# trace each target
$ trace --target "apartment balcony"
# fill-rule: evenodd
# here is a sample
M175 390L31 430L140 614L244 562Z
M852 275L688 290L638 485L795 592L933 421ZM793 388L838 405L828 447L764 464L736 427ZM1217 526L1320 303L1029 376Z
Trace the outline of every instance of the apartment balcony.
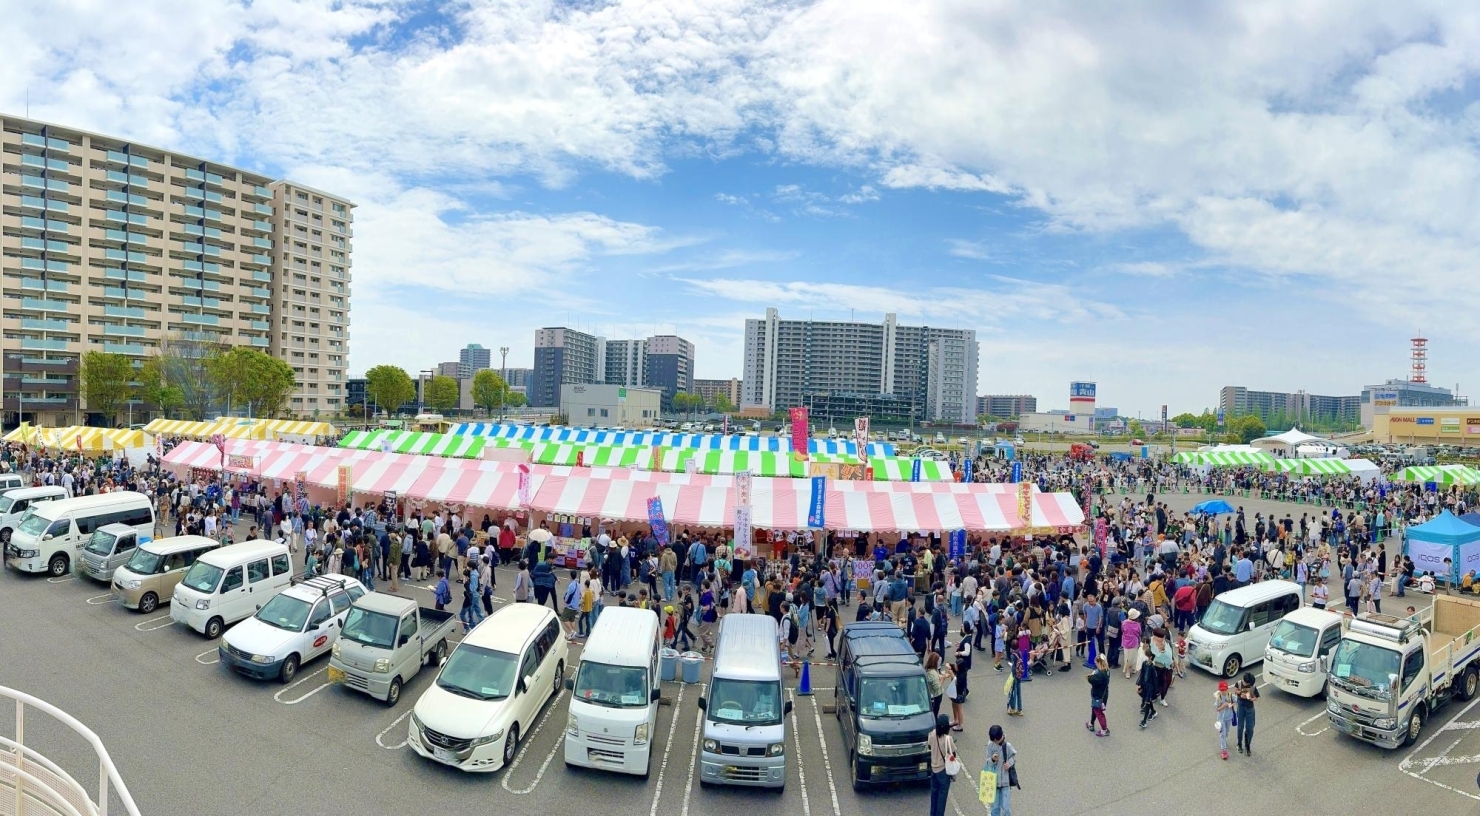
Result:
M110 162L137 167L147 168L150 164L150 160L143 156L128 154L118 151L111 150L106 152L106 159Z
M146 354L147 348L145 345L136 343L114 343L104 342L103 347L106 352L134 356L142 356Z
M144 318L146 315L146 310L141 307L118 306L107 304L103 306L102 314L110 317L133 318Z
M149 280L148 274L141 271L112 268L108 268L104 270L104 277L109 280L136 282L145 282Z
M27 350L52 351L67 351L69 346L68 341L26 337L20 338L20 348Z
M217 326L220 324L220 319L216 315L198 314L185 314L180 317L185 323L202 325Z
M37 298L23 298L21 302L24 310L52 311L65 313L70 311L77 305L66 301Z
M188 279L180 279L172 284L184 288L196 290L217 291L221 290L221 284L216 281L210 280L200 280Z
M65 320L55 319L21 318L20 323L22 329L37 331L64 332L75 332L79 329L77 325Z
M105 199L110 202L140 206L146 206L157 205L161 202L154 201L146 196L115 190L108 190L105 194Z

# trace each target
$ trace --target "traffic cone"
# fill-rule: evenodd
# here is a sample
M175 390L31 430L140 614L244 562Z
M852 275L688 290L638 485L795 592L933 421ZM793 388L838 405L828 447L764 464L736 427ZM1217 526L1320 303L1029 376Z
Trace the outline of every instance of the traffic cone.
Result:
M800 696L812 696L810 676L810 661L804 661L802 664L802 670L800 675L799 686L797 694Z
M1097 650L1097 640L1091 636L1088 641L1087 659L1085 664L1085 668L1093 670L1096 668Z

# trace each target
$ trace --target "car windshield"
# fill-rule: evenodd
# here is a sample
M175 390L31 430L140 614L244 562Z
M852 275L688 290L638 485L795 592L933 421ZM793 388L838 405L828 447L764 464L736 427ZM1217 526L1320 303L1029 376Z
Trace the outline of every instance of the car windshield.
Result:
M279 594L273 598L257 612L256 617L265 624L291 632L301 632L312 608L311 604L302 599L283 594Z
M711 682L707 706L708 715L713 722L746 725L772 725L781 723L780 684L775 681L748 681L724 679L716 679Z
M1331 661L1331 674L1340 683L1360 691L1369 690L1385 695L1389 690L1392 675L1398 675L1401 657L1397 651L1351 640L1343 640L1338 644Z
M1239 632L1246 612L1245 608L1232 605L1215 598L1201 621L1197 625L1210 633L1222 635L1231 635Z
M208 594L214 593L224 573L223 569L202 561L197 561L190 569L182 580L182 584L191 589Z
M116 538L113 534L100 531L95 531L85 548L89 552L98 555L107 556L112 554L114 545Z
M39 538L47 530L52 521L32 511L28 511L27 515L24 517L19 526L19 531Z
M517 655L470 645L460 645L447 660L436 680L437 686L452 694L482 700L499 700L507 698L513 692L518 662Z
M582 660L575 682L573 698L601 706L623 708L646 707L650 702L648 688L648 669L643 667L618 666Z
M1285 620L1281 620L1272 635L1269 643L1270 647L1287 653L1294 656L1305 657L1311 657L1314 653L1318 637L1318 632L1314 628Z
M160 554L152 552L146 549L137 549L125 567L128 571L138 575L151 575L157 572L165 557Z
M392 649L399 621L397 617L377 612L371 612L359 607L351 607L341 633L341 638L367 645L384 649Z
M873 718L907 717L927 712L931 709L925 677L921 675L900 677L864 678L860 683L858 710L861 716Z
M11 509L16 500L9 495L0 495L0 514L7 514L11 512Z

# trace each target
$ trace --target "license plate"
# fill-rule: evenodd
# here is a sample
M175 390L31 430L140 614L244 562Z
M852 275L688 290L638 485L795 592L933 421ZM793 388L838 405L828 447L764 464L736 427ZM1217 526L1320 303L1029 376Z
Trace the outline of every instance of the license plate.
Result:
M1288 680L1288 679L1284 681L1287 686L1294 687L1298 687L1299 683L1294 680Z
M327 676L330 683L342 683L347 679L344 671L330 666L327 671Z
M451 763L457 763L456 755L451 751L445 749L433 747L433 756L440 761Z
M723 775L733 775L739 771L739 766L728 765L723 767L722 772Z

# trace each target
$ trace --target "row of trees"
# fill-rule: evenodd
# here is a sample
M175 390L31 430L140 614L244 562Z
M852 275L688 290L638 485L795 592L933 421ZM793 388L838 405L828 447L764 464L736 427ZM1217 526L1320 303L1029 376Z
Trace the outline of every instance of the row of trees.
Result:
M290 365L258 350L179 336L166 337L155 354L140 361L124 355L98 351L84 352L79 365L81 392L91 412L102 414L111 425L130 402L138 400L147 410L199 421L219 409L246 408L251 415L273 418L282 411L295 387L296 376Z
M366 374L366 397L382 410L394 413L417 399L416 383L404 369L391 365L382 365L371 368ZM525 395L512 389L498 372L486 368L475 373L471 387L471 396L474 404L491 414L526 404ZM426 381L422 404L436 412L445 413L457 408L460 401L460 385L455 378L437 375Z

